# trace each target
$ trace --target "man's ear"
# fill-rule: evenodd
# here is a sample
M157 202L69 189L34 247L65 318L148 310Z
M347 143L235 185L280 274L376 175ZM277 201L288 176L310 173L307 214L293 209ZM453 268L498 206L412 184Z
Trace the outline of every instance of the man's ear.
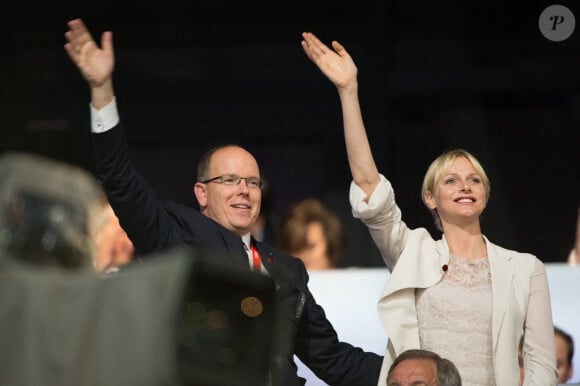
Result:
M426 191L424 195L424 201L429 209L431 210L435 210L437 206L436 203L435 197L434 196L430 191Z
M201 183L197 182L194 186L193 190L196 198L200 206L200 208L203 208L207 206L207 188L206 184Z

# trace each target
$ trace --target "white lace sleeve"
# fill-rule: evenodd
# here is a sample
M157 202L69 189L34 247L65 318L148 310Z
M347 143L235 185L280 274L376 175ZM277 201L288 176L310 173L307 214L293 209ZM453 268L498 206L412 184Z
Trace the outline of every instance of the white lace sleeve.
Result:
M525 324L525 338L523 350L525 375L524 382L524 386L536 386L557 385L557 374L555 358L555 342L549 290L545 268L541 261L536 259L534 270L530 283L530 292L529 301Z
M353 182L351 184L349 197L352 209L353 216L361 220L368 228L371 236L378 248L388 269L392 271L403 249L406 240L408 229L406 225L401 218L401 212L395 201L395 194L389 181L382 175L380 175L380 181L368 201L366 201L367 197L361 188Z

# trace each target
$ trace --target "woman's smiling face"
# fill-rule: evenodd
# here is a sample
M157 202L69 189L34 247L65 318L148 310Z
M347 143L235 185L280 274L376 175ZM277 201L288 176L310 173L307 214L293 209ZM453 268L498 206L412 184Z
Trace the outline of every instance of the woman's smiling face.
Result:
M458 157L453 162L450 168L444 172L436 185L434 195L427 194L426 202L431 209L436 209L443 223L461 221L461 222L478 220L480 215L486 207L487 199L486 190L482 181L482 177L477 173L470 161L463 157Z

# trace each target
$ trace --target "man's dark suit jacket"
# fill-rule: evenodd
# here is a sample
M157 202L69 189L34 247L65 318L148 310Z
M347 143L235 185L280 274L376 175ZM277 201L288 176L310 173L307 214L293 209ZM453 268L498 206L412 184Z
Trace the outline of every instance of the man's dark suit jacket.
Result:
M216 248L234 264L249 268L249 262L240 237L200 213L197 209L169 201L159 201L148 183L133 167L123 129L121 124L106 132L92 135L97 175L101 180L111 204L139 254L144 255L171 247L184 246L200 246L206 248ZM337 335L322 308L318 305L307 287L308 275L301 260L282 253L266 245L255 242L261 255L263 264L278 286L277 301L287 310L277 326L279 354L274 356L270 372L274 385L303 385L305 381L297 375L297 369L293 359L293 353L320 378L330 385L376 386L383 358L373 353L368 353L347 343L339 342Z

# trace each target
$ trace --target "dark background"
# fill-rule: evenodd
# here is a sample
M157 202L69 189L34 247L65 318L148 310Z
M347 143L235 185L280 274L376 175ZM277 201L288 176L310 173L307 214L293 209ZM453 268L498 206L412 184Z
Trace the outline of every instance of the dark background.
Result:
M301 31L313 31L327 43L333 38L343 43L359 67L360 97L369 137L379 169L392 181L406 221L411 227L426 226L436 235L430 215L420 202L420 182L429 163L446 148L465 147L479 158L492 180L491 200L482 220L483 232L494 242L508 248L534 253L545 262L564 262L573 244L579 203L580 51L580 25L567 41L550 42L538 30L538 18L543 9L554 3L538 1L515 2L413 1L210 1L167 0L162 2L108 1L86 3L70 1L3 3L0 7L0 150L26 150L70 162L91 170L88 88L62 48L67 19L83 17L96 39L105 30L113 30L116 55L115 82L119 107L136 163L161 195L194 205L192 191L199 154L214 143L237 142L253 151L273 189L273 223L289 204L309 196L318 196L341 215L349 233L349 248L344 265L381 266L382 262L363 225L352 218L348 201L349 173L344 145L337 91L306 57L300 47ZM576 1L558 1L572 10L580 24L580 7Z

